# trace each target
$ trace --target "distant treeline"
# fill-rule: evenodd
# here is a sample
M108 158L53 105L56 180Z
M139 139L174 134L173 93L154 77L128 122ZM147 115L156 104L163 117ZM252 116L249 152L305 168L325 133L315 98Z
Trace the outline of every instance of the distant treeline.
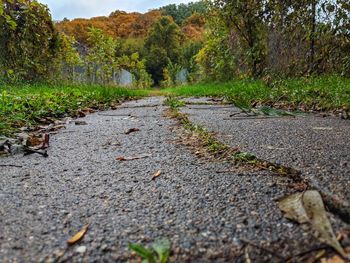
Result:
M335 74L350 76L350 4L348 0L301 0L297 1L277 0L252 1L238 0L206 0L187 4L169 5L143 14L114 11L109 16L86 19L64 20L58 23L53 22L47 7L33 0L5 0L0 2L0 76L3 81L75 81L76 68L84 68L85 79L104 84L110 84L115 72L124 69L132 73L136 86L145 87L153 84L166 86L177 85L177 73L186 71L189 82L204 80L226 80L249 77L262 78L268 82L272 79L289 77L308 76L315 74Z
M66 19L56 24L58 30L72 36L81 43L86 43L88 28L93 27L100 29L107 35L116 38L146 38L154 22L163 16L168 16L172 17L187 38L194 39L201 38L203 34L204 18L203 14L207 11L206 5L203 1L193 3L176 5L174 4L168 5L155 10L152 10L144 14L138 13L137 12L129 13L118 10L113 12L108 16L94 17L90 19L83 19L79 18L71 20Z
M166 6L156 10L152 10L144 14L138 13L128 13L118 10L113 12L107 17L96 17L89 19L64 20L57 23L53 22L47 6L33 0L5 0L0 3L0 68L1 78L6 81L55 81L83 79L105 84L110 83L115 72L124 69L132 73L136 86L141 87L149 86L153 83L157 85L175 85L177 73L185 68L189 75L189 80L193 79L196 71L194 57L203 45L205 22L206 3L202 2ZM76 68L83 68L87 78L76 78Z

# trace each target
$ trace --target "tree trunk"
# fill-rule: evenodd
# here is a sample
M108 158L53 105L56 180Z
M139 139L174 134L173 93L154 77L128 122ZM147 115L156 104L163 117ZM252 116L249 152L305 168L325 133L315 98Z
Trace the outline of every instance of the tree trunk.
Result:
M312 14L311 23L310 42L310 50L309 67L309 73L313 73L315 69L315 48L316 22L316 0L314 0L312 1L312 5L311 16Z

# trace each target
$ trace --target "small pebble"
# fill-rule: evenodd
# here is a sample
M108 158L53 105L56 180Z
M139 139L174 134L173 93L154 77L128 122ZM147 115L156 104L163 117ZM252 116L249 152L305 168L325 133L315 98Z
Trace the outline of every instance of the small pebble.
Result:
M79 246L76 250L77 253L84 254L86 252L87 248L86 246Z

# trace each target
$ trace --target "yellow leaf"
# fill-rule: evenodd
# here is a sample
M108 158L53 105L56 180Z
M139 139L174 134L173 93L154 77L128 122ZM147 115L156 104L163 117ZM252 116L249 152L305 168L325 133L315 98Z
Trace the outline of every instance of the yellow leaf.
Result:
M152 180L154 180L161 175L161 170L160 170L156 172L153 176Z
M82 239L88 230L88 229L90 225L91 224L88 224L86 225L77 233L67 241L68 245L73 245Z

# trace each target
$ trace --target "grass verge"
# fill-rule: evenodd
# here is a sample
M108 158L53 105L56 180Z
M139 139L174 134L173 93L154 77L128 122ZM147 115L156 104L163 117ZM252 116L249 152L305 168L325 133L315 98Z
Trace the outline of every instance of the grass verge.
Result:
M85 108L102 109L115 105L122 100L139 97L147 96L150 92L146 90L137 90L97 86L58 86L36 85L24 85L20 86L9 86L0 88L0 135L11 136L21 127L26 126L32 126L40 123L42 118L60 118L68 116L74 116L78 110Z
M237 80L226 83L220 83L200 84L175 88L163 89L163 94L167 95L187 97L192 96L209 96L224 97L228 102L232 103L241 108L249 109L258 105L264 105L293 110L301 109L302 110L328 111L341 110L350 111L350 79L338 76L320 76L318 77L291 79L272 82L268 85L259 80Z

